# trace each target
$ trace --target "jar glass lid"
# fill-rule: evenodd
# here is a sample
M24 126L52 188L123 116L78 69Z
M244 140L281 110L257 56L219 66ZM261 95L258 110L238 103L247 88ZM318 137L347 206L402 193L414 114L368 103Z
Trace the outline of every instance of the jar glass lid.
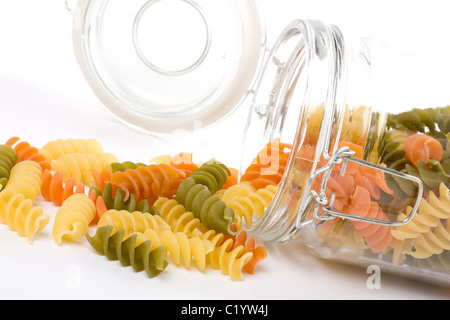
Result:
M79 0L75 9L73 35L75 53L81 69L93 91L107 108L127 123L150 132L169 133L181 128L191 129L194 122L200 122L204 128L224 118L238 106L248 95L260 69L265 49L265 36L257 6L253 1L231 0L221 1L195 0L142 0L130 1L108 0Z

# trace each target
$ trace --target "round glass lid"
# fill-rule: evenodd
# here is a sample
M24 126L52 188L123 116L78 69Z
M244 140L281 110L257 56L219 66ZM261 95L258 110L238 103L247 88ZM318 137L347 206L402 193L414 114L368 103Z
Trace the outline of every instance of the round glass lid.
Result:
M83 73L92 89L105 106L125 122L151 132L169 133L181 128L192 129L195 121L205 127L223 118L237 107L249 93L261 65L265 48L265 36L256 3L249 0L136 0L132 1L110 0L79 0L75 9L73 35L75 53Z

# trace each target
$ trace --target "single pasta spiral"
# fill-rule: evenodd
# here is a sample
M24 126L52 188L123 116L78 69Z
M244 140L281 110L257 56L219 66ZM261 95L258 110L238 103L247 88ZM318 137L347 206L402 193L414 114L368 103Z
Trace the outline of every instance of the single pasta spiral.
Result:
M114 188L112 184L109 182L107 182L102 192L101 188L93 187L90 189L95 191L97 200L102 201L107 209L126 210L132 212L134 211L147 212L155 214L154 207L150 207L147 200L143 199L139 202L137 202L134 194L130 195L126 201L123 190L119 188ZM100 213L103 214L103 212Z
M210 240L214 247L214 249L207 255L208 262L214 269L219 270L225 275L229 275L232 280L237 281L243 280L243 268L251 259L254 253L250 252L244 252L244 245L233 246L234 242L232 238L227 237L227 239L223 233L217 233L211 230L199 237Z
M410 222L404 226L399 227L400 231L396 230L392 232L394 236L404 239L411 239L412 250L408 252L414 257L420 259L425 259L430 257L435 254L440 254L445 250L450 250L450 220L450 200L449 189L442 182L439 188L439 197L432 191L429 192L428 200L422 199L418 210ZM410 223L415 223L411 226L409 226ZM418 225L423 228L417 228Z
M448 192L444 191L449 189L442 183L440 187L441 193L441 198L444 204L436 198L435 194L431 190L429 193L429 202L424 198L422 198L417 211L411 220L406 224L398 227L394 230L392 230L392 235L399 240L410 239L414 239L430 231L430 229L436 227L441 223L441 219L448 219L450 215L448 208L449 201L444 199L448 199ZM408 206L406 213L399 214L398 219L399 221L405 219L409 214L412 208Z
M9 226L13 231L17 231L20 236L27 237L30 242L32 242L35 235L43 229L48 223L50 219L50 215L46 214L43 214L43 207L33 206L33 202L31 199L27 199L22 193L18 193L14 189L6 188L0 192L0 222Z
M240 182L239 184L232 186L225 191L222 198L226 205L234 210L236 217L241 217L235 221L238 231L242 226L242 218L245 219L246 226L252 226L254 214L259 219L263 214L265 210L270 204L277 190L277 187L273 185L268 185L264 188L256 190L248 183L244 182Z
M121 229L113 233L113 226L107 225L102 227L98 227L94 236L91 236L86 232L86 238L91 245L96 251L105 256L110 260L114 261L119 260L123 266L131 266L136 272L145 271L148 276L152 278L158 275L167 267L168 263L164 257L164 248L160 246L151 250L151 241L144 236L135 233L124 240L125 230Z
M112 234L121 229L125 230L125 236L129 235L136 232L143 232L147 229L151 228L159 232L165 230L170 229L170 226L166 223L162 217L148 213L136 211L132 212L125 210L120 210L110 209L103 214L100 218L97 224L97 228L98 227L109 225L113 226Z
M140 166L135 169L128 169L124 171L118 171L113 174L110 181L113 185L116 185L125 192L125 199L130 194L134 194L136 198L136 202L146 198L151 206L159 196L166 196L170 197L175 194L180 182L185 176L184 172L166 164L151 164L147 166Z
M189 211L193 212L195 217L199 219L206 228L215 230L229 235L231 234L235 234L235 232L231 230L231 225L234 221L234 217L235 217L233 209L226 207L226 204L219 197L212 194L208 187L201 183L197 183L192 176L194 172L190 177L186 178L180 185L177 191L176 197L176 201L183 205Z
M84 235L87 231L89 225L94 219L96 212L95 205L91 199L84 194L74 194L65 200L57 211L53 227L53 236L56 243L61 244L63 240L74 240Z
M200 184L206 186L211 193L213 194L219 190L224 186L227 181L228 176L231 176L231 172L229 168L219 162L215 161L209 161L197 169L188 176L193 179L196 184Z
M16 163L17 159L17 154L15 150L11 147L7 145L0 145L0 190L6 186L6 184L9 179L11 170Z
M52 202L56 205L59 206L69 197L75 193L85 193L85 187L83 183L79 183L75 188L74 178L70 177L66 183L63 183L63 175L61 171L56 171L53 175L49 170L44 170L42 177L42 182L41 193L44 199Z
M196 218L192 212L186 211L185 207L177 202L176 200L164 197L160 197L154 204L154 205L163 219L165 220L174 232L182 232L190 235L193 231L197 229L203 232L207 231L206 227L201 223L200 219Z
M213 250L213 244L209 240L198 237L188 237L184 232L173 232L170 230L165 230L158 232L153 229L148 229L143 232L143 235L150 240L152 248L154 246L160 246L164 247L166 255L169 254L174 263L178 266L181 264L181 259L183 260L185 268L190 269L191 260L194 259L197 267L200 271L204 271L206 267L206 255Z
M30 199L34 202L41 193L42 177L42 170L40 166L35 162L31 160L26 160L16 164L12 169L10 174L10 178L6 187L24 195L26 198Z
M276 139L266 145L259 153L257 157L253 160L251 165L247 168L241 178L241 181L248 181L256 189L264 188L268 185L278 185L282 178L290 155L290 149L293 147L289 144L283 143ZM284 150L288 149L288 151Z
M374 224L362 221L355 221L354 226L370 247L373 252L380 252L390 245L395 247L397 241L391 234L392 227L388 226ZM346 211L354 215L379 220L388 221L386 216L382 209L377 202L371 201L369 191L361 186L356 186L355 192L352 194L350 203Z
M48 161L54 160L66 154L77 153L105 153L102 146L96 139L91 138L87 139L58 139L47 142L43 147L38 150L42 153Z

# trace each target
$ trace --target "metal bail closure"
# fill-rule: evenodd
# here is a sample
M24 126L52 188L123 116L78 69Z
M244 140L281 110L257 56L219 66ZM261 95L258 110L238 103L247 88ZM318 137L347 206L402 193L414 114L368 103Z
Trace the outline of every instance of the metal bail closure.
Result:
M336 150L331 157L327 157L328 161L326 165L316 170L310 177L307 184L309 190L315 178L323 173L320 194L314 190L310 190L310 199L316 201L312 210L312 215L314 219L325 221L334 219L337 217L344 219L349 219L357 221L361 221L380 225L391 226L400 226L409 222L417 211L423 194L423 185L421 180L417 177L361 160L353 157L355 153L348 147L343 147ZM417 184L417 193L415 197L416 201L409 214L405 219L398 221L388 221L364 217L336 211L333 207L335 199L335 193L331 194L330 199L327 198L326 193L327 184L335 164L342 163L340 175L344 177L349 161L354 163L381 171L385 174L393 175L401 179L404 179ZM301 216L297 215L296 227L299 228L305 223L301 221ZM319 209L322 205L322 211L326 214L319 214Z

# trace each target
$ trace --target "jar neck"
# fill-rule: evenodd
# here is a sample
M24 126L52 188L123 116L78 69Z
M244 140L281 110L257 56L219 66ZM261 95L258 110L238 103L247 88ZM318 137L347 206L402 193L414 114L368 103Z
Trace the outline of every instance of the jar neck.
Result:
M364 51L352 57L339 29L316 20L298 20L291 23L282 33L269 56L255 94L247 128L245 148L250 149L249 144L257 145L258 138L252 134L264 133L259 140L268 141L280 136L282 141L292 141L291 155L272 203L263 216L247 228L249 232L264 240L285 243L297 238L304 226L312 222L309 213L318 199L313 196L311 187L324 177L316 174L324 161L330 161L338 145L342 133L343 124L350 119L349 112L349 102L357 104L370 100L370 94L359 97L362 92L355 87L370 88L370 64ZM289 53L285 53L288 42L294 42ZM295 125L289 125L289 121L296 121ZM291 131L292 126L297 129ZM371 112L370 108L365 112Z

